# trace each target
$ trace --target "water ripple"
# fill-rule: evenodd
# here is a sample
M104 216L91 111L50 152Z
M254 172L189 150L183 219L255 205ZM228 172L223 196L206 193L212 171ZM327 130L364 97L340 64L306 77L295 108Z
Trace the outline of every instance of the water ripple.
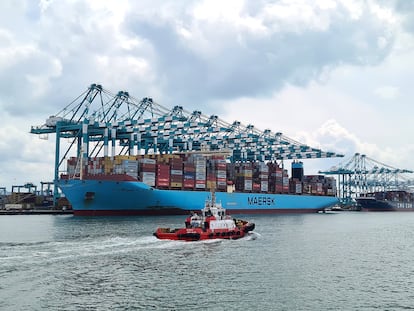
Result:
M14 239L0 240L0 310L218 310L241 309L264 310L410 310L414 296L410 290L414 284L414 269L411 264L413 241L414 214L360 214L346 213L329 216L317 215L255 216L257 232L243 239L232 241L224 240L193 242L161 241L152 236L153 229L161 222L179 226L182 219L174 217L156 218L35 218L12 218L16 227L35 225L30 231L39 231L39 236L16 235ZM34 225L30 219L37 219Z

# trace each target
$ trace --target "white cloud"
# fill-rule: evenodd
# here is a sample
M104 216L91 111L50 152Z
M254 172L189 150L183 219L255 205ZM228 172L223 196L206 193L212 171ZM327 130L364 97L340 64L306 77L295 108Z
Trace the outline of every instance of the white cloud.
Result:
M136 98L149 96L165 106L181 105L188 110L198 109L208 114L216 114L230 122L237 119L246 124L251 122L259 129L271 128L293 138L305 140L313 145L349 154L357 151L371 153L396 166L401 163L414 169L414 163L409 154L413 151L412 98L414 30L410 7L405 1L396 1L395 7L387 2L332 0L312 1L189 1L183 2L163 0L124 1L19 1L4 0L0 6L0 109L3 137L0 133L0 150L4 156L0 163L0 186L12 179L11 175L24 176L22 168L35 176L51 176L46 167L53 166L53 140L46 143L34 139L27 133L31 125L41 124L46 117L60 110L93 83L99 83L111 91L126 90ZM48 156L42 156L38 150L44 151Z
M398 87L390 86L384 86L374 90L374 94L383 99L395 99L397 98L399 94L399 90Z
M2 115L2 125L0 133L0 153L2 156L0 160L0 185L5 185L9 186L22 184L26 182L32 182L40 186L40 181L49 181L53 180L54 150L54 138L50 141L40 140L39 137L29 134L30 128L23 128L15 125L23 124L23 126L27 126L27 121L21 118L8 115Z

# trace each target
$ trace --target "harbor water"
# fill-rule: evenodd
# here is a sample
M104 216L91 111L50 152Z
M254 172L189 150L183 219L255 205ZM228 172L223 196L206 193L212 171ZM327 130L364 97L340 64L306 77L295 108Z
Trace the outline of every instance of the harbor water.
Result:
M180 227L183 223L183 217L76 217L69 215L0 216L0 310L404 310L414 308L414 294L412 290L414 283L414 213L370 213L344 212L328 214L276 215L243 215L242 218L254 221L256 225L255 233L246 238L233 241L226 240L199 242L159 241L151 233L159 226Z

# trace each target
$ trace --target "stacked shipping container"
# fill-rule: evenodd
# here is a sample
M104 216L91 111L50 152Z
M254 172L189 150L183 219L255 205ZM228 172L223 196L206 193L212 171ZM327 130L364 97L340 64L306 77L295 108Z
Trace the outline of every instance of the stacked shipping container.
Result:
M195 178L196 176L195 183L195 188L198 189L205 189L206 187L206 158L202 157L195 157L194 161L195 165Z
M195 185L195 176L196 172L195 168L194 163L189 162L185 162L184 164L183 173L183 187L186 189L194 189Z
M256 162L255 164L254 162L253 175L253 188L254 192L262 192L267 193L269 190L269 169L268 165L262 162Z
M157 163L156 178L156 184L157 188L168 188L170 185L170 166L167 164L159 163L158 165Z
M183 186L183 160L180 158L170 158L170 173L171 171L170 180L170 184L171 188L182 188Z
M227 163L225 158L220 156L206 157L199 155L170 155L123 156L92 158L85 162L83 174L91 176L125 174L137 179L153 187L165 189L208 190L213 188L217 191L226 191L228 185L234 185L237 192L270 193L285 193L335 196L336 192L336 182L334 178L321 175L303 175L303 167L296 162L295 169L299 165L300 173L289 179L287 170L272 162L265 163L261 162L248 163ZM67 171L69 178L80 176L80 164L77 158L72 157L67 160Z
M141 181L147 184L152 187L155 186L156 174L156 160L154 159L142 158L143 159L139 159L139 176Z

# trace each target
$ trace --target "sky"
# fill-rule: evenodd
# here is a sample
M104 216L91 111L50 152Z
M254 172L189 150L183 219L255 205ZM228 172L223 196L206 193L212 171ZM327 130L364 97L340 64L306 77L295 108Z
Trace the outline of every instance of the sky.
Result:
M344 158L305 160L305 173L311 174L344 164L357 152L392 166L414 170L414 104L414 86L414 1L402 0L355 1L351 0L254 0L200 0L70 1L2 0L0 7L0 185L8 188L28 182L53 181L55 136L46 140L30 133L31 126L43 125L49 116L54 115L94 83L98 83L113 93L125 89L136 98L151 97L166 108L181 104L187 111L200 110L207 115L213 114L230 123L237 120L244 124L254 124L257 129L269 129L314 147L343 154Z

